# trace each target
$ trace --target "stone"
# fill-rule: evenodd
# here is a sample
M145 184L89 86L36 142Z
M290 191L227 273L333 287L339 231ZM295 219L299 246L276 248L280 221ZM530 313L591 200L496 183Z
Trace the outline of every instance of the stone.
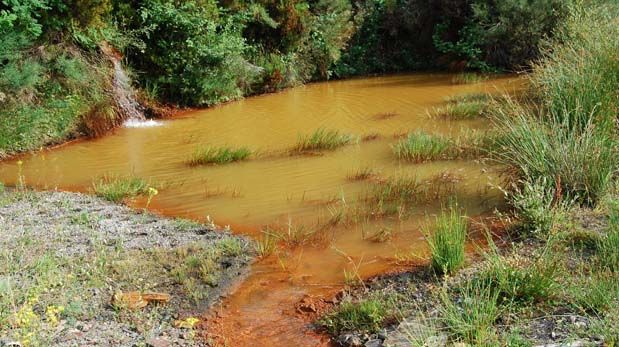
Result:
M372 340L368 340L364 345L364 347L382 347L383 345L383 341L379 339L370 339Z
M168 347L170 346L170 342L166 339L162 338L152 338L147 341L147 346L152 347Z
M358 335L354 334L343 334L338 337L337 341L339 345L346 347L362 347L363 343L361 339Z

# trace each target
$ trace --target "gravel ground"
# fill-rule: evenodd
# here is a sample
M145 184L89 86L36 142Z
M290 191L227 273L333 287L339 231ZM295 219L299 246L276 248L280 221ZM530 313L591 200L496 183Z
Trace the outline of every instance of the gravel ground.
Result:
M193 339L193 331L185 319L205 310L219 299L230 286L246 274L252 253L249 241L235 236L212 225L203 225L189 221L164 218L107 202L93 196L62 192L39 193L35 192L0 192L0 312L0 345L109 346L192 346L202 344ZM151 303L143 309L131 309L112 304L111 298L120 291L157 292L171 295L170 303L159 305Z

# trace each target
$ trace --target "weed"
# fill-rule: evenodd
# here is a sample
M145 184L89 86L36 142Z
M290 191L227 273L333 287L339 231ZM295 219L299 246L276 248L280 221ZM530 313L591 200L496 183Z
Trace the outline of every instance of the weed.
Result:
M320 324L324 326L329 332L335 335L345 331L358 331L366 333L375 333L381 329L383 321L386 319L387 311L384 303L377 299L370 299L359 302L345 302L339 306L336 310L325 316L320 320Z
M252 151L245 147L236 148L230 147L214 147L209 146L197 149L193 154L191 158L187 161L189 165L193 166L215 164L224 164L246 160L252 155Z
M434 232L425 231L425 236L431 251L431 266L436 272L447 274L459 269L464 264L465 243L467 235L467 223L464 216L459 213L456 208L452 207L448 212L443 211L440 215L436 217Z
M398 159L411 161L417 163L439 159L445 156L450 149L450 141L442 136L438 135L431 135L418 131L419 132L410 133L406 139L401 140L393 146L393 150Z
M511 197L512 204L519 219L521 227L526 231L537 237L544 239L548 236L560 215L562 211L560 204L554 204L557 197L557 189L546 183L546 178L542 177L536 182L523 181L521 184L522 188L516 188Z
M494 324L500 314L500 310L497 304L498 293L489 286L481 282L467 282L464 286L459 288L455 297L451 297L445 289L441 292L440 298L442 303L439 309L441 317L445 324L449 332L453 333L453 338L477 346L488 346L497 345L497 334Z
M110 176L104 176L93 183L93 189L96 195L109 201L117 203L120 202L126 198L130 198L145 194L148 192L148 184L144 179L136 177Z
M232 257L237 257L243 254L244 250L244 247L240 239L230 237L222 240L218 243L218 247L222 250L224 255Z
M474 281L483 282L495 291L500 299L502 304L539 302L553 297L556 293L558 289L557 274L556 264L548 263L542 259L531 263L523 261L519 264L507 261L502 257L495 255L488 258L489 265Z
M328 130L324 128L319 128L309 135L305 136L300 136L296 144L292 149L292 153L300 153L325 150L334 150L338 148L352 143L356 141L354 136L347 134L343 134L336 130Z

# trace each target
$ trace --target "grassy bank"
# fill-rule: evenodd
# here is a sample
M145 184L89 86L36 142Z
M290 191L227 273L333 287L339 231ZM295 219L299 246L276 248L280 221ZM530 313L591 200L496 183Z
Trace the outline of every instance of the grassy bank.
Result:
M183 220L169 220L109 203L94 197L69 193L40 193L21 191L0 193L0 216L2 220L0 250L0 343L15 343L25 346L71 346L88 344L92 341L110 345L140 345L162 343L194 347L193 328L197 321L196 317L217 300L246 268L252 250L247 241L210 226Z
M484 245L461 261L462 227L453 213L445 212L426 232L432 265L406 273L372 280L362 289L351 289L349 299L324 317L319 324L335 335L342 345L353 345L351 341L375 340L371 343L416 345L463 343L476 346L528 346L558 344L615 346L619 343L618 256L617 231L619 200L616 181L619 166L616 123L619 107L619 66L617 56L619 49L619 6L609 2L594 2L584 5L572 6L568 19L557 33L543 59L534 65L528 99L497 104L484 111L496 124L499 133L487 153L507 170L506 196L511 209L499 215L508 227L505 235L493 237L504 247L497 248L489 235L489 246ZM430 141L420 141L419 136L407 139L412 159L444 156L447 150Z

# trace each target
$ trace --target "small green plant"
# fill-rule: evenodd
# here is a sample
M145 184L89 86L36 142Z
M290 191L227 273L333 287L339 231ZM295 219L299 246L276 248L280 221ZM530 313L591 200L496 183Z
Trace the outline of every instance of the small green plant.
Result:
M293 147L292 152L300 153L324 150L334 150L338 148L355 142L355 137L349 134L343 134L336 130L328 130L323 128L319 128L309 135L305 136L300 136L295 146Z
M246 160L252 155L252 151L245 147L236 148L230 147L214 147L209 146L197 149L188 161L188 164L193 166L215 164L224 164Z
M243 254L244 250L244 246L240 239L231 237L224 239L220 241L218 245L223 252L226 256L237 257Z
M443 211L440 215L436 217L434 232L425 231L425 236L431 251L431 266L436 272L446 274L451 273L460 268L464 263L465 257L465 243L467 235L467 223L465 217L459 213L455 207L451 207L448 212Z
M511 200L517 216L520 220L520 224L523 229L533 235L543 239L547 237L551 231L559 215L561 206L555 206L556 189L547 183L545 178L541 178L536 182L525 181L521 182L521 188L517 188L512 195Z
M447 154L451 146L450 141L442 136L438 135L432 135L419 131L409 134L407 138L399 141L398 143L393 146L393 150L398 159L411 161L417 163L439 159Z
M441 305L439 309L440 314L449 332L453 333L453 337L457 340L477 346L489 345L498 345L497 340L497 334L494 324L499 316L500 312L499 306L497 305L498 293L489 286L481 282L477 282L469 281L457 290L456 296L451 296L445 288L441 293Z
M387 310L384 303L377 299L368 299L360 302L346 302L342 304L333 312L322 318L320 322L328 331L335 335L345 331L358 331L368 333L375 333L381 328L387 314Z
M144 179L136 177L108 176L105 176L93 182L93 189L96 195L109 201L117 203L120 202L126 198L136 197L137 196L146 194L148 190L148 184Z

